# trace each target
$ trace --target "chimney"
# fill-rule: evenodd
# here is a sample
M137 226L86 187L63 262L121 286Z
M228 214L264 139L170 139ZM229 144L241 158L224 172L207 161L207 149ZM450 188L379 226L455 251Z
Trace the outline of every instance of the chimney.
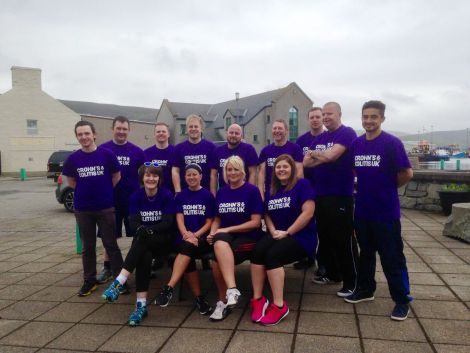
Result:
M25 88L41 90L42 89L41 80L41 69L15 66L11 67L12 75L12 88L19 88L21 89Z

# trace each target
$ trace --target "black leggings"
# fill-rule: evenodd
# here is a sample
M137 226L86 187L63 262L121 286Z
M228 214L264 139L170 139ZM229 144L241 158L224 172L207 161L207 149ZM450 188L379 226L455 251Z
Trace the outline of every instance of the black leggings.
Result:
M290 263L297 261L307 256L306 252L296 240L289 236L285 238L278 240L273 239L271 235L267 234L261 239L257 243L252 253L251 263L259 265L264 265L266 270L270 270L278 268Z
M204 255L212 253L213 250L211 245L204 239L198 239L198 246L194 246L194 245L188 242L184 241L178 245L178 253L187 256L191 258L190 262L188 266L185 271L185 273L189 273L193 272L197 270L195 259L199 258Z
M169 254L171 250L173 241L171 237L166 234L155 234L146 238L134 238L130 249L124 262L123 268L132 273L135 268L136 270L136 292L144 292L148 291L150 281L152 258L155 256L165 256Z

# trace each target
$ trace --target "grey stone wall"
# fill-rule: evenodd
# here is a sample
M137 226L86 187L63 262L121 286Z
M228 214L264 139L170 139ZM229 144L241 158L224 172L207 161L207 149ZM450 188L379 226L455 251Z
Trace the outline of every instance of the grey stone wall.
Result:
M442 210L440 203L438 191L440 191L444 185L452 183L463 184L465 183L470 184L470 172L457 172L426 170L415 170L413 178L408 184L398 189L401 208L425 210L430 211L441 212Z

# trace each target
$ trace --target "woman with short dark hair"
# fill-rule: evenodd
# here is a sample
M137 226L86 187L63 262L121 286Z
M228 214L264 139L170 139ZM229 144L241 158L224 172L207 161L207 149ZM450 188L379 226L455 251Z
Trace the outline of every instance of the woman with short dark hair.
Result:
M147 296L150 280L152 259L154 255L163 256L169 253L173 244L174 207L173 194L168 190L161 186L163 182L163 170L157 163L147 162L139 168L139 177L143 188L135 192L130 198L129 211L130 226L136 234L119 275L104 292L101 297L110 303L118 299L120 293L120 289L126 282L131 273L136 269L136 294L137 298L136 307L129 317L128 324L132 326L139 325L143 318L148 315L147 306Z

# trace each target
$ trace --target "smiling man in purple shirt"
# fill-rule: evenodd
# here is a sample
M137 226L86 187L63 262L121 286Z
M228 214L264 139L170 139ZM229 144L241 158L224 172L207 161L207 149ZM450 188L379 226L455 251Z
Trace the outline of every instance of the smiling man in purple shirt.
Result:
M96 228L98 226L104 247L109 256L112 271L116 276L122 267L123 259L115 235L115 219L113 189L121 179L120 166L117 157L110 151L95 144L96 134L94 125L87 121L79 121L75 126L75 135L82 148L70 155L64 164L63 173L67 178L69 184L74 190L74 204L76 220L79 228L81 240L83 244L82 259L84 271L84 283L78 293L79 296L88 296L96 289Z
M388 283L390 293L395 305L391 315L391 319L401 321L406 319L409 313L410 291L408 274L401 235L400 207L397 189L410 181L413 175L412 169L403 145L399 139L382 130L381 125L384 121L385 104L379 101L369 101L364 104L362 110L362 124L366 133L355 140L351 147L352 160L357 177L357 189L355 213L355 228L361 252L359 260L358 287L354 293L345 298L346 302L353 303L374 300L374 293L376 289L375 275L376 263L376 251L380 256L381 264Z
M343 281L343 286L337 293L339 297L344 297L352 293L356 287L357 243L354 235L353 220L353 187L354 179L353 172L350 162L350 145L357 136L353 129L342 124L341 119L341 106L335 102L329 102L323 106L323 122L327 130L316 138L304 158L304 167L313 169L313 177L315 181L316 205L316 216L319 239L322 249L320 262L325 266L325 275L314 276L313 281L318 284L326 284Z

